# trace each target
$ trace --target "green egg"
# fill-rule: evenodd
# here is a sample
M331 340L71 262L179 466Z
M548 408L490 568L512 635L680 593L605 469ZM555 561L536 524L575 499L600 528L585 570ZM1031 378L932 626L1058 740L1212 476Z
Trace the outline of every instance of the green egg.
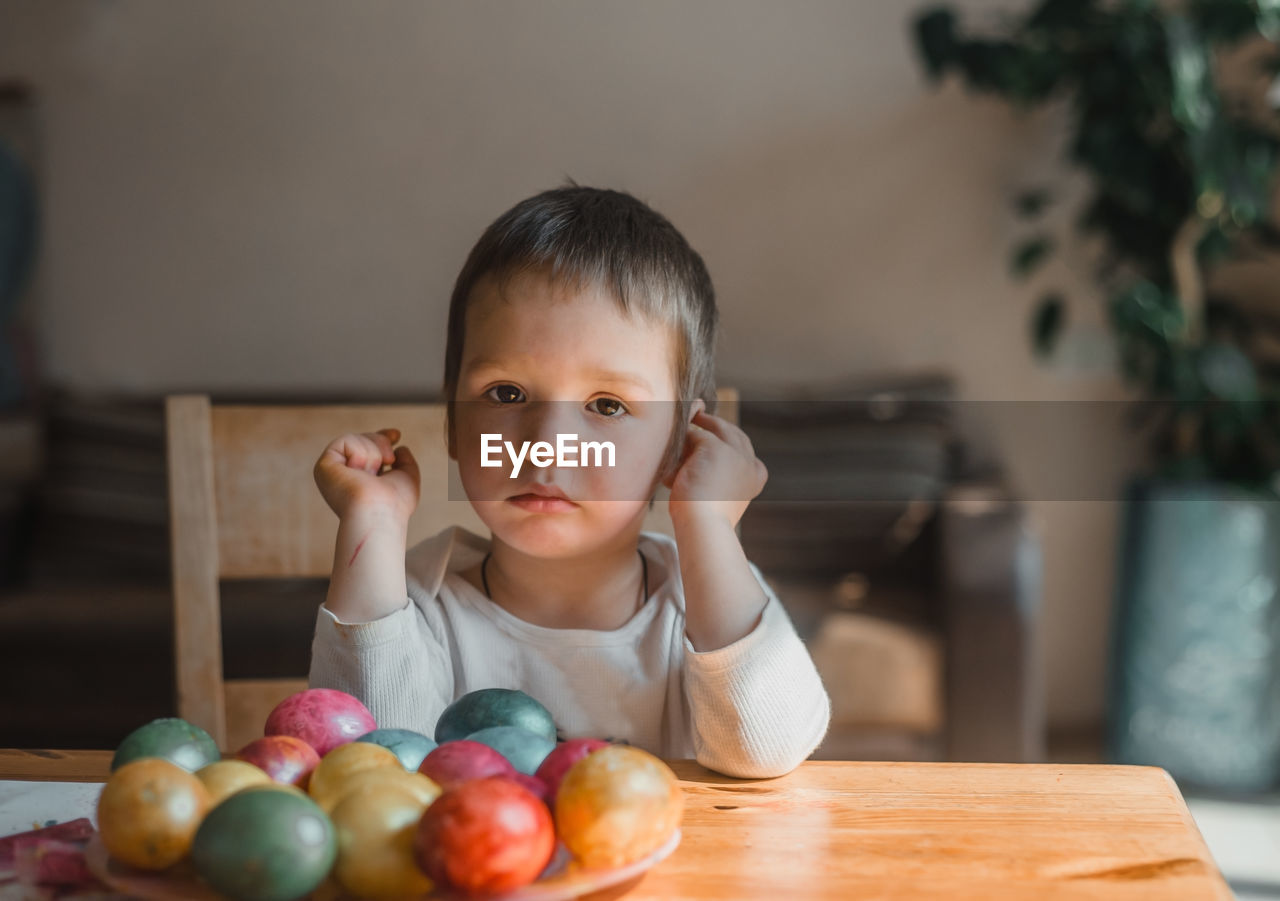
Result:
M496 688L490 688L470 692L457 699L444 710L437 722L434 736L437 743L465 738L481 730L497 726L515 726L525 729L554 743L556 739L556 726L551 714L541 703L522 691Z
M156 719L134 730L119 745L113 757L110 768L112 772L125 764L141 758L150 757L164 758L191 773L221 759L221 753L211 736L200 727L176 717Z
M190 859L199 877L217 891L237 901L292 901L310 893L324 881L336 861L337 843L333 823L317 804L303 794L270 786L252 787L236 792L207 813L195 836Z

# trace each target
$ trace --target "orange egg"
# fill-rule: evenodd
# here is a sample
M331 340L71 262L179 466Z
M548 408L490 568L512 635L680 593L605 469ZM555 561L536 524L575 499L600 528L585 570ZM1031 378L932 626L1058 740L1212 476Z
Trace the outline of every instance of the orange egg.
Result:
M168 868L187 856L200 823L212 804L209 791L197 776L161 758L141 758L122 766L114 772L104 787L97 805L97 826L104 844L112 857L139 869L156 870Z
M588 867L617 867L642 859L665 844L679 826L683 814L684 798L676 776L660 759L638 748L616 745L595 751L574 764L565 775L555 801L555 823L561 840L578 861Z
M393 766L403 773L404 769L395 753L380 745L364 742L349 742L333 749L322 758L311 774L308 791L312 799L326 811L331 809L345 792L346 783L358 773L372 769Z

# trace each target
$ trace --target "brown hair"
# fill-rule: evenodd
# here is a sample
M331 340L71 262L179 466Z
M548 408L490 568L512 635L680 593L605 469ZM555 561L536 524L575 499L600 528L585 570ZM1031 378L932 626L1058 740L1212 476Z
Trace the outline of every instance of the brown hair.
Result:
M452 291L448 320L444 378L446 439L452 435L456 395L465 335L466 308L476 283L488 275L497 279L500 292L512 276L530 270L547 269L553 282L579 288L585 284L603 286L625 312L668 324L675 333L677 402L673 433L660 472L675 464L683 443L690 404L700 397L713 412L716 401L714 357L719 322L713 286L703 260L667 219L627 192L579 186L570 179L565 186L543 192L519 202L488 226L468 255Z

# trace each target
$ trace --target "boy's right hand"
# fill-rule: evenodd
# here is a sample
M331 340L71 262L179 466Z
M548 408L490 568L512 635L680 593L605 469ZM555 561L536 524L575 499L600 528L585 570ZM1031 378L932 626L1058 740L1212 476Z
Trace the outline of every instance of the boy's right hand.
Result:
M332 510L342 519L361 514L389 514L399 522L406 525L419 500L420 474L418 464L407 447L394 447L401 437L398 429L383 429L374 433L346 434L330 443L315 465L313 474L320 492Z

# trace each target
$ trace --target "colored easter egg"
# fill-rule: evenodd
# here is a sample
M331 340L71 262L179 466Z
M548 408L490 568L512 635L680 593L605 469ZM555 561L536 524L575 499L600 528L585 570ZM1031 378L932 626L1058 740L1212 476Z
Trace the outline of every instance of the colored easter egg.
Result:
M493 775L508 775L517 772L512 764L499 752L484 743L460 739L442 744L426 756L419 768L420 773L430 778L442 788L446 790L468 781Z
M380 766L353 773L336 790L317 802L328 814L351 795L389 785L418 798L424 806L432 802L441 792L441 788L428 777L419 773L409 773L396 767Z
M490 777L469 781L445 792L423 813L415 838L416 862L434 880L473 894L487 894L510 891L534 881L550 862L556 843L553 819L543 801L508 777Z
M396 754L405 769L410 772L416 771L426 755L437 747L437 743L432 739L412 730L387 728L375 730L360 737L357 741L378 744L391 750Z
M684 798L676 776L663 761L643 750L628 746L614 745L589 754L571 766L562 781L555 802L555 822L559 836L574 857L587 867L619 867L645 857L664 845L678 828L683 814Z
M205 730L181 718L167 717L153 720L129 733L116 750L110 767L113 772L125 764L144 757L156 757L166 759L189 772L194 772L209 764L221 759L220 751L212 738Z
M517 771L511 774L499 777L511 779L526 788L550 806L552 798L547 786L541 779Z
M468 692L446 707L437 721L434 738L439 743L465 738L473 733L495 726L518 726L542 736L553 743L556 739L556 727L550 712L536 700L522 691L496 688L490 688Z
M264 731L266 735L292 735L310 744L322 758L335 747L352 741L378 728L373 716L361 701L347 693L332 689L309 689L294 694L281 701L268 716Z
M534 774L546 784L549 795L553 800L558 792L560 784L565 774L574 763L593 752L610 746L609 742L591 738L575 738L560 743L547 756Z
M198 875L217 891L239 901L292 901L305 895L324 882L336 859L337 845L334 827L328 816L309 798L294 792L267 787L249 787L236 793L209 812L200 826L191 849L191 860Z
M160 870L174 865L188 854L201 821L212 805L208 790L197 776L163 758L142 758L123 765L113 773L100 794L96 810L97 826L103 842L111 856L129 865L146 870Z
M472 733L466 739L488 745L508 759L517 771L532 776L555 747L555 742L521 727L513 726L494 726Z
M311 775L307 792L323 809L329 810L347 790L347 783L357 774L371 769L389 767L400 773L404 771L397 756L390 750L380 745L361 742L351 742L335 748L323 757Z
M212 804L215 805L240 789L255 785L269 784L273 780L260 768L243 760L233 759L218 761L202 768L195 774L209 791Z
M425 893L432 889L432 882L417 864L414 850L419 822L431 802L408 786L411 775L402 773L400 779L389 779L381 773L371 771L364 776L381 777L381 781L373 785L367 778L365 786L344 796L331 815L337 835L338 847L335 875L341 885L356 897L375 899L396 898Z
M238 791L236 794L240 791L259 790L273 790L288 793L296 797L304 798L310 800L310 796L297 785L281 783L273 781L262 785L249 786Z
M237 752L235 758L261 768L274 782L305 787L313 771L321 760L315 749L301 739L286 735L273 735L254 740Z

